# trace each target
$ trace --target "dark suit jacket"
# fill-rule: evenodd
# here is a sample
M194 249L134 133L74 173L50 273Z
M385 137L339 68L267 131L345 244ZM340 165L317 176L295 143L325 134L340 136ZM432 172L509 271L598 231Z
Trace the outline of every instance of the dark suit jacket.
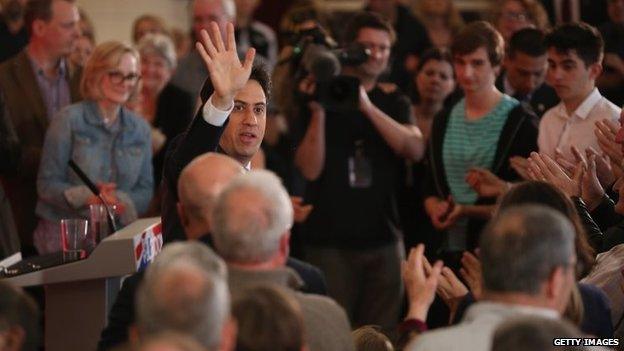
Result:
M530 100L528 102L538 118L541 118L546 111L558 104L560 100L556 93L554 89L547 84L543 82L533 93ZM495 85L500 91L505 92L504 87L504 83L505 71L502 71L500 75L497 78ZM526 102L528 101L520 101L522 102Z
M176 136L184 132L188 127L193 117L194 101L193 96L181 89L169 83L164 88L158 97L153 126L157 128L166 136L167 140L162 150L153 155L154 183L158 187L161 180L167 147Z
M0 65L0 88L5 94L8 112L20 142L22 155L18 168L17 176L4 178L8 197L12 205L19 233L23 244L31 244L33 231L37 221L35 214L35 207L37 198L36 185L36 178L41 154L41 150L49 121L43 99L30 61L25 49L18 54ZM80 100L79 86L81 75L80 70L74 72L70 78L68 69L66 78L69 82L72 103Z
M100 340L97 348L99 351L108 350L127 341L128 339L128 329L135 321L135 298L138 287L142 280L144 275L144 270L134 274L125 279L121 289L118 294L114 304L111 308L106 326L102 331ZM322 273L318 268L307 263L293 258L289 258L286 265L296 271L303 281L304 285L300 290L301 292L320 295L327 295L325 280ZM209 234L203 236L200 240L208 245L212 246Z

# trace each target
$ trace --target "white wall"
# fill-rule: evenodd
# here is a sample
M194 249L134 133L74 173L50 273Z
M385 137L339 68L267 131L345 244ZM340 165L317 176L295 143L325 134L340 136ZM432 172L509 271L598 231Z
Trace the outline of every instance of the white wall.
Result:
M77 4L87 13L94 23L97 43L109 40L120 40L128 44L131 44L131 28L133 20L143 14L153 14L162 17L170 27L176 27L183 30L189 30L188 6L189 0L78 0Z

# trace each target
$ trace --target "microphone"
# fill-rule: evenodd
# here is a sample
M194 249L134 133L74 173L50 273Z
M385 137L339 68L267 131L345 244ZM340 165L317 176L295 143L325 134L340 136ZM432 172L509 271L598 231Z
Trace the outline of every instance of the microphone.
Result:
M90 190L93 194L97 196L104 205L107 213L107 220L110 227L113 233L117 231L114 218L109 206L108 202L102 196L99 188L95 185L78 165L71 159L68 162L69 167L72 169L81 180Z

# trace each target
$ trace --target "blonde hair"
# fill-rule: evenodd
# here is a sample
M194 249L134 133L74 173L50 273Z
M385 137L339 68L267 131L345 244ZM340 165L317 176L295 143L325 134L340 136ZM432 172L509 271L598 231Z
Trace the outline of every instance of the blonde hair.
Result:
M132 55L137 61L137 67L140 63L138 51L120 42L114 41L108 41L96 46L92 54L86 63L84 69L80 86L80 92L85 99L92 99L96 100L101 98L101 91L99 87L102 76L109 70L116 68L119 64L123 55L128 54ZM134 95L139 89L140 86L137 82L131 95Z

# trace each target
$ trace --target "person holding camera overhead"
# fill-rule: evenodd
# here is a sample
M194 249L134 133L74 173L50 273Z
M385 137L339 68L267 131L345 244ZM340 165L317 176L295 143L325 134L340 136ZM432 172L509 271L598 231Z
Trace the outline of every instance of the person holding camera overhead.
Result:
M115 205L122 225L127 225L146 211L153 189L151 131L146 121L123 106L139 88L140 72L139 55L137 51L119 42L111 41L98 45L85 66L81 83L81 93L85 100L64 108L54 117L46 134L37 181L38 200L36 210L39 220L34 236L35 245L40 255L61 250L60 234L60 221L64 218L87 217L90 204L102 203L68 166L68 161L73 160L99 188L102 196L110 205Z
M362 12L355 15L346 27L345 45L357 43L367 48L371 53L363 65L342 67L341 75L359 79L352 91L355 101L350 109L344 101L309 102L309 118L298 118L303 136L296 149L295 164L309 182L304 201L313 205L313 210L301 229L305 259L321 268L326 274L329 294L345 308L355 327L366 324L377 324L388 330L394 328L398 320L402 293L400 266L403 250L395 196L399 167L404 158L419 160L424 154L424 143L419 129L410 124L411 113L409 100L395 86L378 84L378 78L386 69L395 35L391 25L376 14ZM300 86L304 90L308 82L304 81ZM317 97L321 88L317 83Z

